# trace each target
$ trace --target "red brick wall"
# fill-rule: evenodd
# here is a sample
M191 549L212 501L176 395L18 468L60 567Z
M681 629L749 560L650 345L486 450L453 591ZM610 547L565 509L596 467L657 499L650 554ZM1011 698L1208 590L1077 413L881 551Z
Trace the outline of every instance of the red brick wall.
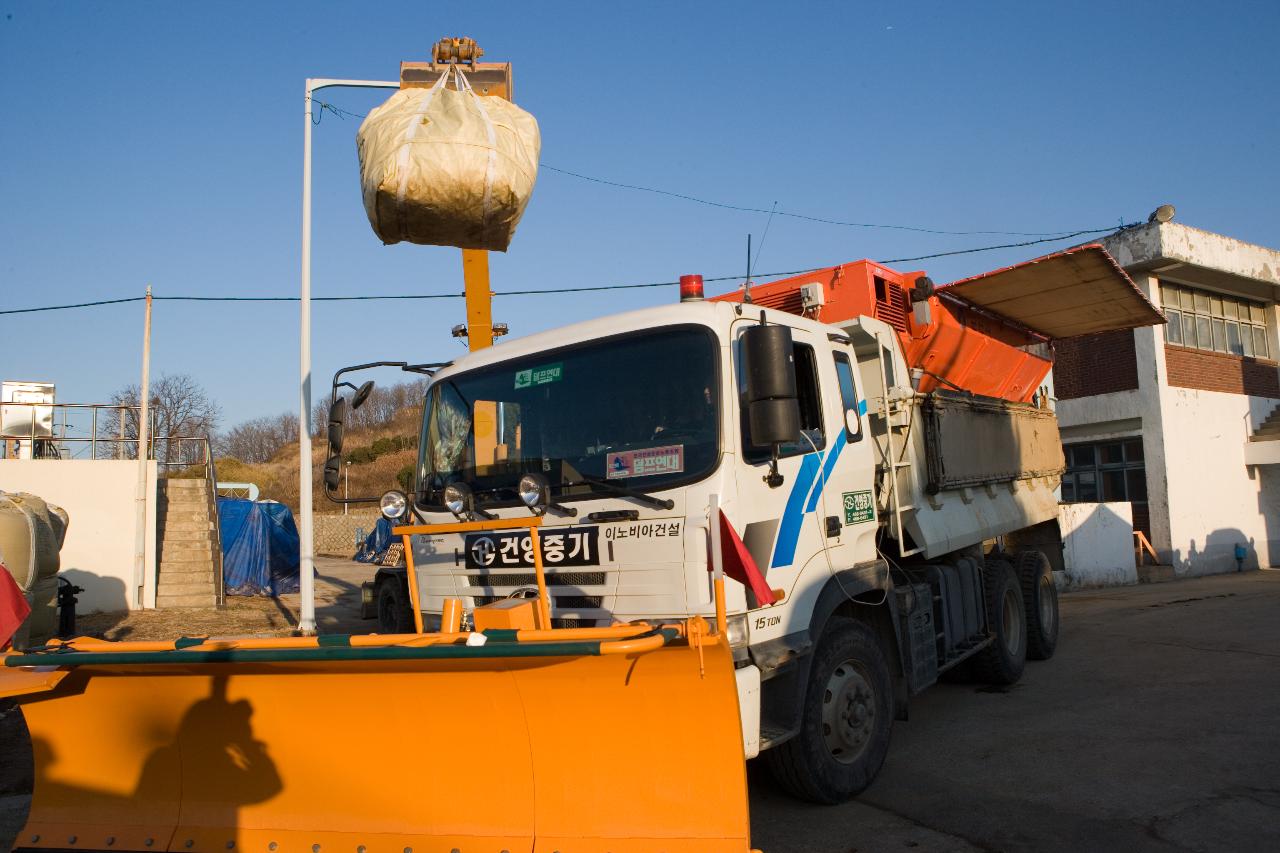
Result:
M1133 331L1126 329L1058 341L1054 345L1055 354L1053 371L1055 396L1059 399L1072 399L1138 388L1138 376Z
M1224 354L1165 344L1168 385L1211 391L1275 398L1280 398L1280 372L1273 361Z

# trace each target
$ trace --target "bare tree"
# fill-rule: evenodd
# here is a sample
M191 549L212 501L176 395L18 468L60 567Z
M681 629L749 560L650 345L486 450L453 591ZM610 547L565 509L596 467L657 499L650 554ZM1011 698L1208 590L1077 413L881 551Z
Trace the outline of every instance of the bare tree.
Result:
M187 374L162 374L150 387L151 435L156 458L167 463L194 461L186 456L197 453L194 448L182 448L179 438L203 438L215 430L221 414L220 409L195 378ZM131 457L136 458L140 397L139 387L135 383L117 391L111 398L112 405L122 407L108 411L107 434L123 433L126 440L133 442L134 450ZM124 417L123 431L119 421L122 412Z
M329 411L332 400L332 395L327 393L313 404L311 423L312 437L322 437L326 435L329 415Z
M281 448L297 441L298 433L298 419L295 414L286 413L274 416L266 416L243 422L215 439L215 449L218 456L235 458L243 462L256 464L266 462L273 458Z
M356 411L347 410L346 425L349 430L377 428L392 423L400 413L407 409L421 406L427 380L423 378L408 382L376 387L362 406ZM332 395L326 394L313 405L312 428L314 436L323 437L327 430L328 416ZM346 391L342 394L350 399L350 392Z

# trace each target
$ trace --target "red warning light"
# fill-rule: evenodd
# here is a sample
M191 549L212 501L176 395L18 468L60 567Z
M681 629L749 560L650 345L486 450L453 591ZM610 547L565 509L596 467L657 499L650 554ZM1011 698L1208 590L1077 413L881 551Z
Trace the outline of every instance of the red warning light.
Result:
M680 302L693 301L700 301L704 299L703 277L700 275L682 275L679 280L680 294Z

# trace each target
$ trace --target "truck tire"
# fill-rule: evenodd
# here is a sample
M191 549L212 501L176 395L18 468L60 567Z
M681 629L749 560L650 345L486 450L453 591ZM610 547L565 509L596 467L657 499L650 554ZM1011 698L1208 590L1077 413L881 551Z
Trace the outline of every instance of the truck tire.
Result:
M836 616L828 625L814 655L801 714L801 730L795 737L764 753L771 772L781 787L797 798L827 805L841 802L861 792L872 782L882 765L888 749L893 716L892 687L885 656L874 631L863 622Z
M1053 656L1058 638L1059 618L1058 596L1049 561L1043 553L1037 550L1025 550L1017 554L1016 570L1020 580L1024 602L1028 632L1027 637L1027 658L1034 660L1048 660Z
M995 638L993 643L973 657L973 672L976 680L997 685L1010 685L1019 681L1024 668L1027 649L1027 621L1021 586L1013 565L1002 560L988 560L983 574L989 629Z
M379 632L385 634L412 633L416 630L414 621L401 580L396 577L384 577L378 584L376 600Z

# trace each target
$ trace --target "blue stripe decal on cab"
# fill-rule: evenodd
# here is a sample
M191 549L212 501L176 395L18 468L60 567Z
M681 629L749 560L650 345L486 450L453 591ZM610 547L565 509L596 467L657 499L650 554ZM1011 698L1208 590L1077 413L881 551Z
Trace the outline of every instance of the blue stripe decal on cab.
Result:
M788 566L793 563L802 521L804 517L802 509L819 468L819 454L811 453L804 456L801 466L797 474L782 517L770 567L775 568Z
M825 485L830 478L836 462L847 443L847 432L842 428L838 434L838 438L835 444L828 452L822 467L821 477L817 481L810 495L809 500L805 508L805 513L811 513L815 511Z

